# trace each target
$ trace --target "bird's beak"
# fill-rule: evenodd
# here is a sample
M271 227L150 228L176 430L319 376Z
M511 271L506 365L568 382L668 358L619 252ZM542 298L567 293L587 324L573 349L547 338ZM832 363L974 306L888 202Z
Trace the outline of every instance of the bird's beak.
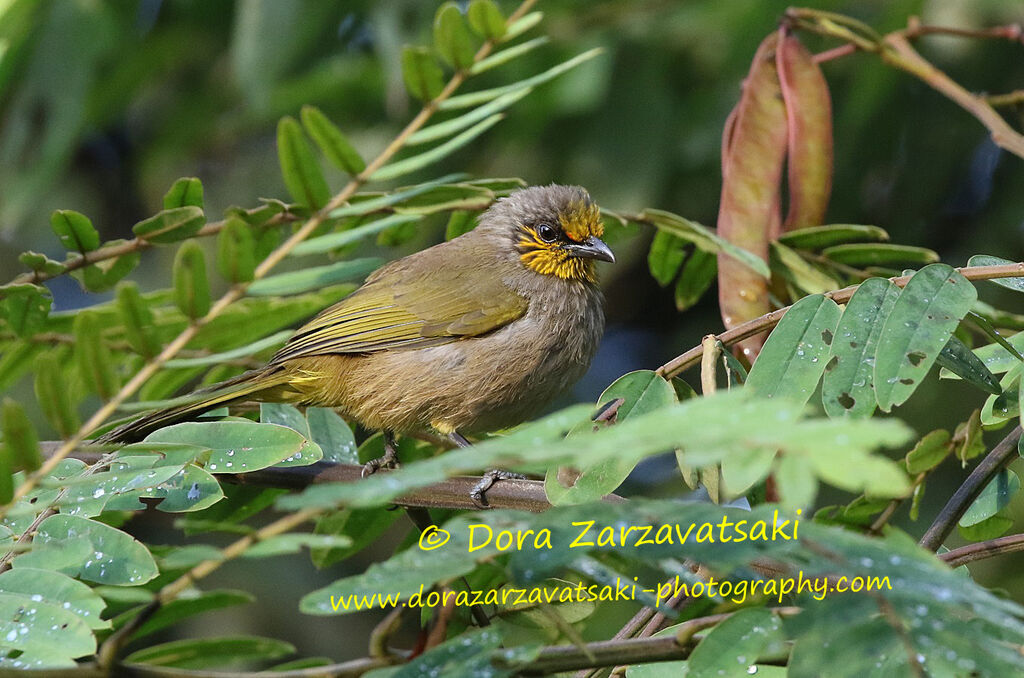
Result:
M594 236L591 236L581 243L574 243L567 246L567 248L573 256L598 260L614 263L615 259L614 255L606 243Z

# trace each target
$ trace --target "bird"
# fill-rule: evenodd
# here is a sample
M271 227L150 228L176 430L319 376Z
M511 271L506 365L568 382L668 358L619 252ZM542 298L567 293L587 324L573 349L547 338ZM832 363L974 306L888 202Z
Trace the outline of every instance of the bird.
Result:
M384 432L385 455L364 465L364 475L398 465L394 436L430 432L446 436L457 446L470 445L464 434L495 432L531 419L586 372L598 348L605 324L603 301L594 262L615 262L614 254L601 237L604 231L600 210L584 188L554 184L522 188L494 202L467 233L391 262L369 275L362 286L300 327L266 365L200 391L184 404L148 413L97 438L98 443L135 443L159 428L194 418L210 410L246 400L332 408L366 428ZM472 494L475 505L486 508L485 492L496 480L520 476L499 470L488 471Z

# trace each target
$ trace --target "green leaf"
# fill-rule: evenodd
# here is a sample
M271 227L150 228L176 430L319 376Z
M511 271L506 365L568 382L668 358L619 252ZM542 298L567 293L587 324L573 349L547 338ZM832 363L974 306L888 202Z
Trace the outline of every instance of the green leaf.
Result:
M906 456L906 467L909 474L916 475L928 471L940 464L949 455L951 437L948 431L940 429L931 432L924 436Z
M449 1L441 5L435 16L433 31L435 48L444 60L455 69L460 70L465 69L472 65L476 48L463 16L454 2Z
M638 220L653 223L659 230L665 230L683 239L693 243L698 247L710 253L717 253L721 252L739 261L766 278L770 277L770 271L767 264L763 260L751 253L721 238L711 230L702 225L674 214L660 210L647 208L638 215Z
M971 267L978 266L1013 265L1019 263L1010 260L988 255L974 255L969 260L967 265ZM1010 278L993 278L987 281L1003 287L1020 292L1024 292L1024 277L1014 277Z
M353 464L359 464L357 447L354 434L346 422L330 408L311 407L306 410L306 417L311 438L323 450L324 460L332 463Z
M443 72L435 60L432 52L426 48L410 46L405 46L402 51L401 62L403 79L408 92L421 101L431 101L439 95L443 88Z
M104 400L110 399L119 389L119 381L112 356L102 336L99 316L94 311L81 311L75 317L73 327L75 342L74 349L79 371L88 386Z
M98 248L100 244L99 234L88 217L72 210L57 210L52 213L50 220L51 227L64 247L70 251L76 251L84 254Z
M474 124L506 109L532 92L532 88L523 88L503 95L460 116L423 128L409 137L407 145L411 146L434 141L444 138L468 128Z
M1014 523L1013 519L1003 515L994 515L974 525L968 526L958 526L958 533L965 540L975 542L986 541L1000 536L1004 534L1012 527Z
M36 273L44 276L51 277L59 275L66 270L66 266L59 262L50 259L46 255L31 251L22 252L18 257L18 261Z
M470 70L471 75L476 75L505 64L549 42L548 36L542 36L507 48L494 53L487 57L473 64Z
M999 381L980 358L979 358L961 341L956 336L952 336L940 352L936 360L938 365L990 394L997 394L1001 392Z
M690 655L688 678L718 678L723 675L748 675L747 666L753 666L760 655L772 656L786 650L781 621L771 611L764 608L752 608L738 611L711 629ZM738 663L741 670L735 670Z
M205 223L205 218L202 208L192 205L166 209L153 216L134 225L132 231L138 238L154 244L169 244L185 240L195 235Z
M280 120L277 129L277 143L279 164L287 188L294 201L313 210L318 210L326 205L330 199L331 193L318 163L298 121L288 115Z
M93 582L111 585L139 585L156 577L158 573L156 563L146 547L126 533L104 524L78 516L63 514L54 514L40 522L34 542L34 550L15 559L15 567L41 567L45 569L55 569L71 576ZM77 541L87 545L86 558L61 567L51 568L53 552L62 549L72 541Z
M841 283L817 266L806 260L795 251L780 243L774 241L770 246L770 258L773 270L777 272L785 279L807 294L821 294L842 287Z
M251 227L242 220L233 216L228 218L217 238L217 247L216 264L219 272L227 280L233 283L248 282L253 279L256 265L256 242Z
M204 205L203 187L201 181L193 176L176 180L164 197L163 202L163 207L168 210L182 207L193 206L202 209Z
M214 422L188 422L177 424L155 431L145 438L146 442L180 443L208 448L212 451L204 469L211 473L243 473L261 469L282 461L300 451L308 442L304 436L289 428L272 424L260 424L242 421L218 421Z
M890 314L900 293L899 288L885 278L872 278L863 282L847 304L846 309L837 327L832 346L833 359L826 368L822 389L822 399L826 413L831 417L848 416L858 418L868 417L875 411L876 403L873 387L875 352L883 324Z
M475 106L492 100L503 95L529 87L533 87L551 80L558 76L599 55L603 50L599 48L595 48L576 56L541 73L509 85L469 93L450 97L438 105L440 110L452 110Z
M262 296L293 295L346 281L363 277L377 268L384 262L378 258L360 258L317 267L312 267L267 277L252 283L247 290L249 295Z
M812 251L818 251L833 246L850 243L869 242L882 242L890 240L887 231L875 226L840 224L801 228L789 231L779 236L778 241L791 248Z
M539 24L543 19L543 12L537 11L533 11L523 16L511 23L502 39L502 42L508 42L527 32Z
M838 263L856 267L881 266L889 267L904 266L921 266L939 261L939 254L929 249L910 246L880 243L858 244L838 245L826 248L821 252L824 256Z
M791 510L812 506L818 489L818 484L813 467L798 455L782 455L778 460L774 470L774 476L783 505Z
M399 512L375 509L355 510L347 509L330 513L321 517L316 523L315 534L344 535L352 539L347 547L311 548L311 560L315 566L322 569L351 556L375 542L396 520Z
M677 282L675 290L675 303L678 311L683 311L695 305L706 292L714 281L717 273L717 257L699 248L695 248L682 267L682 272Z
M86 289L92 292L103 292L113 288L117 283L131 272L138 264L141 258L139 252L135 251L130 253L97 262L75 271L71 274L78 279ZM121 240L108 242L107 246L115 246L128 242Z
M201 246L194 239L184 243L177 251L173 267L173 280L175 303L181 312L193 320L203 317L208 313L211 305L209 284L207 278L205 256Z
M984 419L981 412L975 410L966 421L958 425L953 436L954 450L956 455L963 463L984 453L986 448L983 438L982 424Z
M0 593L21 595L34 602L43 602L69 611L79 617L90 629L105 629L110 627L110 622L100 617L107 604L92 588L61 573L49 570L26 567L19 567L0 574Z
M387 164L372 175L371 179L375 181L390 180L421 169L449 155L469 143L489 129L503 118L503 114L495 114L442 144L420 154Z
M151 358L158 354L161 347L159 339L155 335L154 328L155 322L149 307L139 292L138 287L134 282L124 282L117 287L116 299L117 307L121 322L124 327L126 339L135 351L144 357Z
M324 235L304 241L295 247L292 252L293 256L301 256L327 253L388 229L397 226L419 222L422 218L417 214L409 215L395 214L363 224L350 229Z
M488 40L498 40L506 33L506 23L503 15L493 0L471 0L467 14L470 25L477 34Z
M950 266L943 264L931 264L917 272L911 279L897 300L879 335L875 359L874 386L880 408L886 412L906 401L924 378L961 320L978 296L973 285Z
M80 425L80 419L71 400L71 396L55 351L41 354L36 361L35 390L36 399L46 418L62 438L68 438L77 431Z
M999 374L1004 373L1013 368L1024 363L1021 359L1012 353L999 343L993 343L981 347L973 351L991 373ZM1018 332L1006 341L1019 353L1024 352L1024 332Z
M96 649L96 639L84 620L72 611L47 602L34 601L28 596L3 591L0 595L0 651L4 656L3 666L13 668L75 668L73 659L93 654Z
M0 316L5 322L19 337L30 337L40 330L44 324L52 304L52 298L46 288L29 284L6 285L0 291L2 295L0 299Z
M773 330L753 366L746 381L746 387L762 397L787 399L801 404L806 403L814 392L828 362L841 312L838 306L830 299L821 295L813 295L801 299L788 310L777 327Z
M685 259L687 242L665 230L658 230L653 238L648 255L648 264L651 274L661 287L665 287L674 279Z
M446 241L451 240L472 230L477 224L477 213L469 211L458 210L453 211L446 225L445 236Z
M145 648L131 654L123 661L128 665L141 664L189 669L200 669L228 667L252 662L277 659L295 652L294 646L289 643L275 639L252 636L226 636L222 637L173 641Z
M31 471L38 469L42 462L37 434L24 409L19 403L9 398L4 398L0 412L0 429L3 435L2 443L16 468Z
M315 106L305 105L301 110L300 115L302 123L306 131L314 141L328 160L338 168L352 175L356 175L365 169L365 162L344 134Z
M1019 491L1021 487L1020 479L1015 472L1009 469L1002 469L985 487L960 519L959 525L963 527L969 527L977 524L993 516L1003 509Z
M235 590L212 590L201 592L195 592L188 596L179 597L164 604L131 635L132 640L144 637L189 618L206 612L255 602L255 597L248 592ZM124 623L115 623L115 628L120 628ZM134 616L137 611L131 610L128 615ZM126 615L123 622L127 622L130 617Z
M559 480L557 467L550 469L545 478L545 491L550 502L557 505L595 501L614 491L625 479L636 465L636 459L608 459L595 464L579 466L582 470L571 487L564 487ZM601 395L598 400L600 406L622 397L624 401L617 411L615 421L619 422L676 403L674 388L661 376L651 370L639 370L624 375L611 384ZM589 422L583 426L592 427Z
M167 368L178 368L215 365L219 365L231 360L251 356L270 348L276 347L284 343L293 332L289 330L283 330L241 347L222 352L194 358L180 358L171 360L166 363Z
M980 420L979 424L988 427L993 427L1020 416L1020 388L1024 381L1021 376L1024 372L1024 362L1007 371L999 383L1002 391L999 395L992 395L987 398L980 413Z
M273 536L260 541L244 552L244 557L258 558L297 553L301 551L302 547L325 549L326 548L338 548L349 547L353 541L347 536L324 534L290 533Z

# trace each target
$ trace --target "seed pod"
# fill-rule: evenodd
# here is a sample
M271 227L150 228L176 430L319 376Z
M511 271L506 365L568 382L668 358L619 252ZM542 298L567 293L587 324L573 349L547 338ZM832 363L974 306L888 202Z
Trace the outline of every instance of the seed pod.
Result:
M95 391L104 401L110 398L118 391L119 383L109 350L101 335L99 319L93 312L83 311L76 316L73 327L75 338L75 354L80 372L85 383Z
M830 197L833 167L833 142L830 95L824 76L810 53L795 36L783 34L775 57L788 121L788 165L789 207L784 228L788 230L822 224Z
M205 265L205 256L201 247L194 239L184 243L179 249L175 258L173 270L174 294L176 305L186 316L194 320L205 316L210 308L210 294Z
M723 158L723 186L718 219L718 235L767 261L769 242L777 208L777 201L786 146L786 116L773 54L778 42L778 35L774 32L761 43L744 84L740 102L726 129L723 144L727 157ZM770 311L768 280L734 258L720 252L718 259L719 300L724 325L730 328ZM763 342L763 338L754 337L739 343L743 353L752 363Z
M56 355L52 351L39 356L36 362L35 393L41 409L48 420L63 438L69 437L77 431L80 425L80 420L70 398L70 393Z

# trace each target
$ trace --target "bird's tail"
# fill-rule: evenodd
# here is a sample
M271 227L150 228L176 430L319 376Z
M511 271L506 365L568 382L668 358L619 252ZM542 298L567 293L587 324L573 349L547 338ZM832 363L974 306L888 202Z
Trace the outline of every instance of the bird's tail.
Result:
M258 400L269 391L274 391L287 384L290 378L280 366L250 371L194 393L195 399L186 403L147 413L135 420L111 430L95 439L95 443L128 443L140 441L152 432L156 430L172 424L193 419L206 412L229 404L246 400Z

